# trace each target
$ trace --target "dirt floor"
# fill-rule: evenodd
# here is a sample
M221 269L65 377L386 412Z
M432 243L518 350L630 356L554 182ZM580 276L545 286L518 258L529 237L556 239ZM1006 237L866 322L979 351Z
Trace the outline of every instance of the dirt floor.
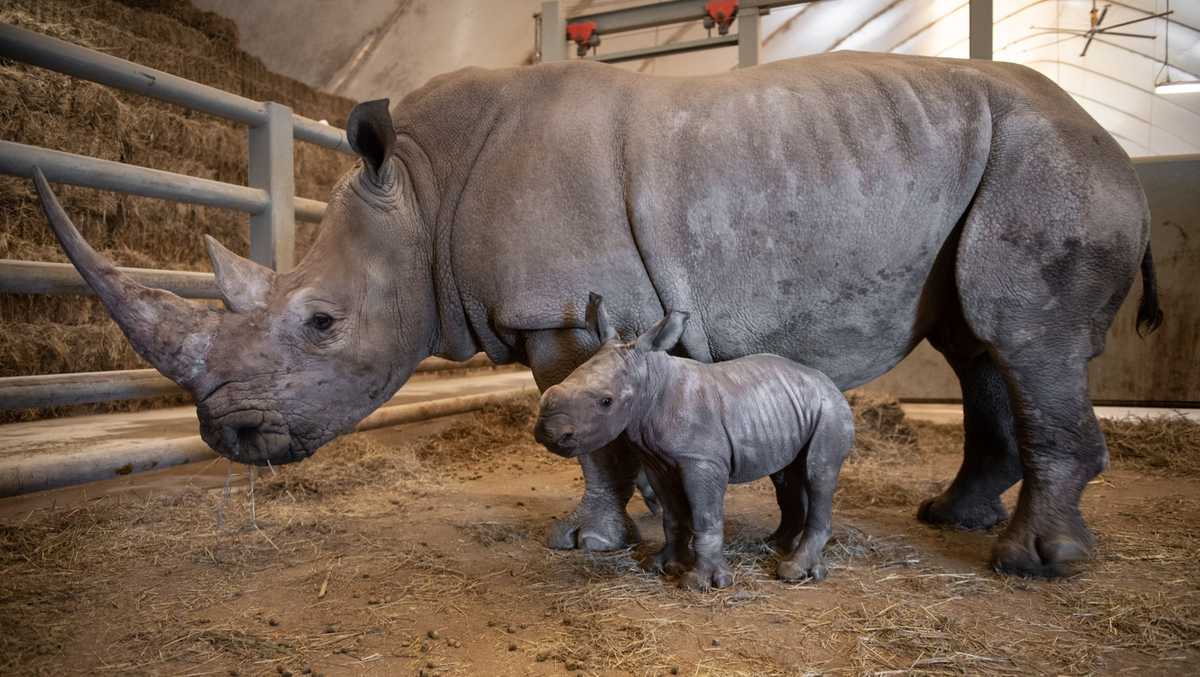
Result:
M778 514L768 482L733 487L728 500L728 544L737 579L731 590L690 593L639 568L662 532L637 499L630 507L649 545L608 555L550 551L542 543L548 522L572 508L582 485L577 464L555 458L530 441L528 400L442 423L417 440L384 431L345 438L310 461L258 477L253 504L242 481L225 502L217 465L192 476L172 475L168 490L111 494L71 506L51 505L44 496L0 507L0 674L344 675L584 675L999 674L1195 674L1200 667L1200 531L1199 425L1182 420L1109 430L1115 466L1087 490L1083 508L1099 538L1098 559L1070 581L1046 582L999 577L985 566L992 535L936 530L915 522L916 504L954 474L962 438L956 427L906 423L895 406L858 406L860 444L838 494L828 580L789 586L772 579L774 555L759 542L774 528Z

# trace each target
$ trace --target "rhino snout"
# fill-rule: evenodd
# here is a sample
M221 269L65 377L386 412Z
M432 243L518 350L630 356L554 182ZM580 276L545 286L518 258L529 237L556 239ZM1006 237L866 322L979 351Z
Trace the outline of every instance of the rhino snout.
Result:
M540 416L534 428L535 440L557 455L565 457L571 457L578 447L575 427L562 415Z
M252 410L241 410L210 417L201 415L201 434L206 443L223 456L238 462L255 465L264 465L268 463L280 465L300 460L311 454L295 445L283 417L276 412L267 412Z

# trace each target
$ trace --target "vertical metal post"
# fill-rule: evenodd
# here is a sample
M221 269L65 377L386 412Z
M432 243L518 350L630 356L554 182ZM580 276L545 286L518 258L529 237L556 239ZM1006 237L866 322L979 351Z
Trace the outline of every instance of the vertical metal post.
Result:
M558 0L543 2L542 6L540 26L541 34L540 38L541 56L542 62L566 61L567 57L566 23Z
M969 0L969 58L991 60L993 56L993 0Z
M289 107L271 102L264 104L267 114L267 121L249 130L249 155L248 182L251 187L265 189L270 199L268 207L261 212L251 216L250 237L250 259L284 273L293 266L295 235L295 192L292 112Z
M743 68L758 65L760 58L760 16L759 9L752 3L745 3L749 5L741 8L737 15L738 31L737 35L738 59L738 67Z

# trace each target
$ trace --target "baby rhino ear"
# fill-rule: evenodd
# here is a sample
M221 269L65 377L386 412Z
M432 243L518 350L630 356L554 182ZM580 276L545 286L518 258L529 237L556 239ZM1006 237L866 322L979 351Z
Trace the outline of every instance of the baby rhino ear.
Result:
M649 330L637 338L635 346L637 350L645 352L660 351L667 351L674 347L680 339L690 315L685 311L671 310L667 315Z

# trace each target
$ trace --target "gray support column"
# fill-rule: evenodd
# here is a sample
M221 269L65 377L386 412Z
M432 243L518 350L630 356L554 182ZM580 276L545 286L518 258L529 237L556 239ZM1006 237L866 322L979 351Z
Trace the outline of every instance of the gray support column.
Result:
M284 273L293 266L295 233L293 118L289 107L275 103L266 103L267 121L249 130L249 156L248 179L250 186L266 190L271 203L262 211L251 216L250 259Z
M740 9L737 15L738 61L738 67L743 68L758 65L760 58L760 48L761 44L760 33L760 16L759 9L751 3L746 3L751 5Z
M558 0L543 2L541 14L541 62L565 61L567 57L566 23Z
M969 0L969 58L991 60L993 53L993 0Z

